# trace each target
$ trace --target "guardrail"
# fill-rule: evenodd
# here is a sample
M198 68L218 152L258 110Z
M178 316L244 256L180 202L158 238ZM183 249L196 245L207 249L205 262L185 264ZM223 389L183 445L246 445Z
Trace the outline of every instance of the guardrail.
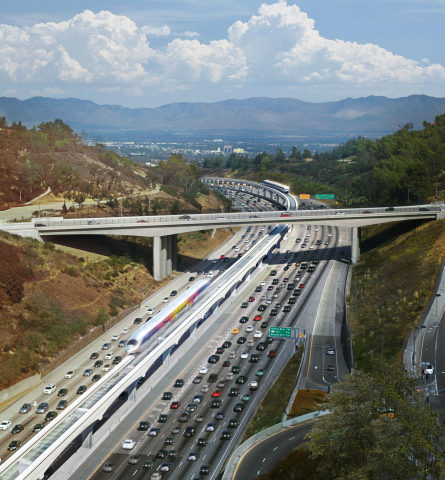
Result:
M213 311L228 298L234 289L238 288L262 261L264 257L278 245L286 229L278 226L277 232L266 235L243 257L231 267L216 278L199 303L194 305L181 316L175 324L171 325L165 334L162 343L151 345L141 356L135 357L127 356L121 364L119 371L114 370L112 376L104 376L95 386L90 389L88 397L80 397L66 410L7 460L0 468L1 480L38 480L63 451L68 443L99 420L116 399L119 393L133 385L140 377L146 376L150 369L161 357L163 362L174 346L179 345L189 336L192 331L206 321ZM162 363L162 362L149 374L151 375Z

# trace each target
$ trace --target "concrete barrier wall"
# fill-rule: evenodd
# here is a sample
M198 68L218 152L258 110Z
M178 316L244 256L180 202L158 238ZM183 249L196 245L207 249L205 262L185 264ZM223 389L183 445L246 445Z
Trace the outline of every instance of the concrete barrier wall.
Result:
M0 403L6 402L6 401L20 395L26 391L40 384L41 379L40 374L36 374L31 377L29 377L15 384L10 387L0 391Z

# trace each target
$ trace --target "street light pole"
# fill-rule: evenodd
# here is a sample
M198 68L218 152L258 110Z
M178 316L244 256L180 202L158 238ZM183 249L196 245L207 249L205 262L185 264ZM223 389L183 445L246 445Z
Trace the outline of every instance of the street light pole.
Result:
M442 296L441 295L440 293L436 293L435 298L435 304L436 316L435 314L436 320L436 324L438 324L438 307L437 302L438 304L438 298Z

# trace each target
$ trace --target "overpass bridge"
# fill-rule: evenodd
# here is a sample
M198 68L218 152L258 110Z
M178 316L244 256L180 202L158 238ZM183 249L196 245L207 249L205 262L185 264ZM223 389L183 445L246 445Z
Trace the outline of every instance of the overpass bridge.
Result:
M352 256L353 264L357 261L358 255L360 227L389 222L415 220L435 220L445 217L445 205L431 205L419 206L415 206L378 208L303 210L285 212L275 211L229 213L186 215L174 215L65 219L61 217L43 218L34 218L30 222L12 223L0 223L0 229L23 236L33 237L41 240L55 236L92 235L116 235L153 237L153 275L156 281L168 276L175 267L176 257L176 235L182 233L226 227L239 227L251 225L302 224L328 225L352 228L353 235Z

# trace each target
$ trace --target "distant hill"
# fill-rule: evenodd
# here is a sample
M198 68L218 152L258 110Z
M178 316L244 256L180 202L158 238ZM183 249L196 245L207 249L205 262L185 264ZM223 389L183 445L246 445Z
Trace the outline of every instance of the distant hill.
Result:
M411 122L415 128L420 128L425 120L431 122L435 116L445 112L445 98L438 98L421 95L412 96L395 99L372 96L356 99L348 98L340 101L319 103L312 103L290 98L253 98L242 100L228 100L212 103L175 103L155 108L143 108L131 109L116 105L99 105L94 102L72 98L66 99L57 99L36 97L23 101L14 98L0 97L0 117L5 116L9 123L21 121L26 127L60 118L78 131L83 130L90 132L98 130L159 131L200 133L205 132L268 132L299 135L318 134L381 135L390 133Z

